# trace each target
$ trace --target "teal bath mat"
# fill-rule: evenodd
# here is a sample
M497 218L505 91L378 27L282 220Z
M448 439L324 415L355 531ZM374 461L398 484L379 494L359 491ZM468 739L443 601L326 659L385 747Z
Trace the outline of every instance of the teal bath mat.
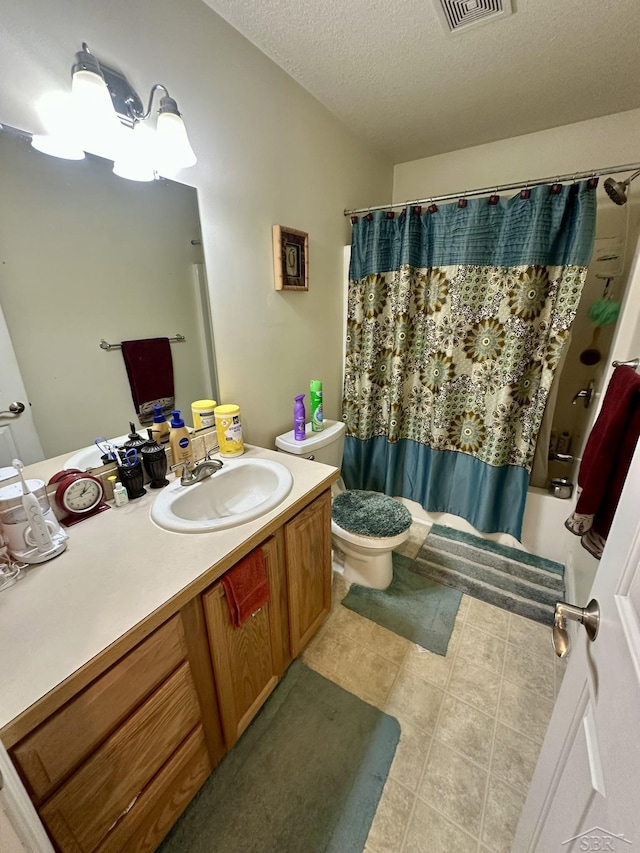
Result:
M428 650L445 656L462 596L461 592L433 581L413 571L411 559L394 552L392 556L393 562L393 581L386 590L375 590L352 583L348 595L341 601L344 606Z
M553 624L555 602L564 598L564 568L562 564L441 525L433 525L413 565L413 570L437 582L445 584L488 603L545 624Z
M362 852L400 736L399 721L362 701L295 660L251 726L220 763L159 848L162 853L353 853Z

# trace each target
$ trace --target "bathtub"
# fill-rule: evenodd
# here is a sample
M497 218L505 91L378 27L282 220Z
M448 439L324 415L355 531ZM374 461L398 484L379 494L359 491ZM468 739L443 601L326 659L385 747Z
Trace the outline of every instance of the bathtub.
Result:
M564 521L575 508L576 496L569 499L559 499L543 489L530 487L528 491L523 522L522 543L507 533L480 534L470 523L460 517L445 513L428 513L419 504L406 498L399 499L410 510L413 520L426 525L441 524L560 562L565 566L565 600L583 607L589 602L589 594L599 563L581 546L580 539L569 532L564 526Z

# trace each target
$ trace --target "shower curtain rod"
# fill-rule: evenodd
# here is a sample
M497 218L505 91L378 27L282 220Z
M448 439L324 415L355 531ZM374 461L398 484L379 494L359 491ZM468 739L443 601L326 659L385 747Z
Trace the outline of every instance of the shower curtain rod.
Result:
M562 183L581 179L599 177L606 175L635 171L640 169L640 163L615 166L563 175L500 185L492 185L488 187L445 194L421 199L343 211L345 216L353 215L381 210L387 210L406 207L410 205L419 205L457 199L464 197L477 196L519 189L524 189L549 183Z

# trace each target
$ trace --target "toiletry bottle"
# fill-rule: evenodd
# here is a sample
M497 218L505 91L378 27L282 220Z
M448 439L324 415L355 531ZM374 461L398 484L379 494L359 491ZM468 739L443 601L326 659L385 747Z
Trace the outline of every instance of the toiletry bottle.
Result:
M303 400L305 395L302 394L295 397L294 412L294 437L296 441L303 441L306 437L306 417L305 408Z
M126 489L117 479L115 476L111 476L107 479L112 483L113 489L113 498L115 506L118 507L128 503L129 499Z
M571 437L568 431L563 431L560 435L558 439L557 446L557 453L568 454L570 450Z
M170 438L170 428L162 411L162 407L158 405L153 406L154 413L152 430L154 440L160 444L166 444Z
M172 413L172 419L170 423L170 443L173 465L183 462L193 463L193 452L189 433L181 416L180 410L174 410Z
M153 438L153 434L152 429L148 429L149 441L144 444L140 450L140 455L144 469L150 481L149 485L151 489L157 489L170 484L166 478L167 464L165 449L158 444Z
M322 382L319 380L312 380L310 384L311 412L311 418L312 432L323 431L323 408L322 397L323 399Z
M127 440L121 445L125 448L134 448L138 451L147 441L140 435L136 431L134 422L129 422L130 432L127 437Z

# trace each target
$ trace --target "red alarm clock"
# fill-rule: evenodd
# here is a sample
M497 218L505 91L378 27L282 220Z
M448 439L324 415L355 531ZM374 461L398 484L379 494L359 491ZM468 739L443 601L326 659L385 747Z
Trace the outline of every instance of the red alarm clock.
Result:
M58 484L55 495L56 504L66 514L60 522L66 526L70 526L110 508L108 504L104 502L104 491L102 483L98 478L78 469L66 469L55 474L49 479L49 484Z

